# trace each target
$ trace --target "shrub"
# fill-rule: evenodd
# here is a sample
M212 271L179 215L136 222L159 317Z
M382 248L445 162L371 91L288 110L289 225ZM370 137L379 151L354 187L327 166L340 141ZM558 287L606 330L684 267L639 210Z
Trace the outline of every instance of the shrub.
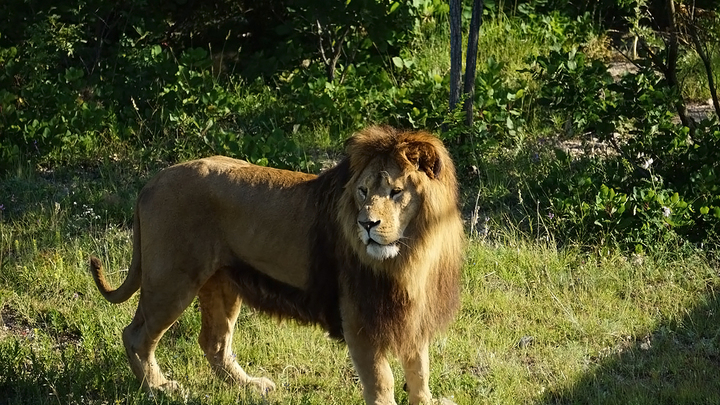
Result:
M560 150L546 178L542 179L532 194L540 196L537 203L549 208L554 218L550 223L561 233L570 232L580 238L599 238L639 250L653 249L658 243L676 235L693 242L710 242L717 238L720 221L720 182L717 177L718 163L709 151L718 146L720 131L717 121L704 120L691 138L688 128L676 123L670 110L679 96L649 69L626 75L617 83L610 80L606 66L600 61L587 62L581 52L568 53L554 52L546 57L540 57L535 71L541 86L538 102L548 108L551 113L567 117L565 128L573 128L575 133L585 140L595 136L613 146L615 155L605 158L594 156L572 157Z

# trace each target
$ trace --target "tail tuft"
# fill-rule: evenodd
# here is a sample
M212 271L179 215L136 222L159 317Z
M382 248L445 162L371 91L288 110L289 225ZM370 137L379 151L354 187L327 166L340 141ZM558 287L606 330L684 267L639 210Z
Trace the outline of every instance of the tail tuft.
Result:
M90 262L91 272L93 275L98 274L102 274L102 264L100 260L96 257L95 256L91 256L90 258Z
M90 271L98 289L105 299L113 303L120 303L125 301L131 297L140 287L140 279L139 264L135 260L131 268L128 277L119 288L113 289L107 281L105 275L101 261L96 257L90 256Z

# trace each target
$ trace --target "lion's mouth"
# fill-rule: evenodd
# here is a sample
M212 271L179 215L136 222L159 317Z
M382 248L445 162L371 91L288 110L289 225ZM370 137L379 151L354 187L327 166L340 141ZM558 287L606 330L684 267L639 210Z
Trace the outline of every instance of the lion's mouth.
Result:
M368 240L367 244L369 245L374 244L372 245L382 246L386 246L384 247L390 246L394 246L399 244L399 242L397 241L392 242L385 244L378 242L374 239L371 236Z
M384 260L392 258L399 254L399 245L398 241L387 244L381 244L374 240L375 239L370 238L367 243L366 248L368 254L373 257L379 260Z

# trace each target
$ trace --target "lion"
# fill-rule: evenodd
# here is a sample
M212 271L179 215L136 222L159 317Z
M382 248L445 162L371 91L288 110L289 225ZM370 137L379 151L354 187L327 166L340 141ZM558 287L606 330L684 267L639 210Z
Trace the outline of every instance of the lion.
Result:
M242 302L270 315L321 326L331 336L345 341L362 386L366 404L394 404L394 382L387 356L397 355L404 370L410 405L431 403L429 384L429 343L434 335L448 326L459 307L459 281L464 241L454 164L441 141L427 132L372 126L353 135L346 143L346 157L336 166L318 175L274 169L219 156L186 162L162 170L141 190L135 207L132 261L125 281L114 291L106 281L100 260L91 256L90 269L100 293L111 303L124 302L140 289L139 303L132 322L123 330L122 339L132 370L146 390L174 391L181 388L177 382L166 379L156 361L154 353L160 338L197 296L202 309L199 343L216 374L239 384L256 386L263 393L276 388L269 378L248 376L232 355L233 332Z

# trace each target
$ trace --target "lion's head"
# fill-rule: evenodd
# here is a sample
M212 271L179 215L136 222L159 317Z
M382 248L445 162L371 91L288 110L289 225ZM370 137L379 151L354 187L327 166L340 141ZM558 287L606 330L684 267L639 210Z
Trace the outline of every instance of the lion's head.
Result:
M352 244L357 254L367 262L380 262L409 256L411 250L414 255L427 240L429 228L457 218L457 194L454 167L447 151L438 139L424 132L403 132L387 127L371 127L351 137L346 146L351 176L344 191L340 221L343 225L345 236ZM454 222L451 231L458 233Z
M375 259L382 260L393 258L399 254L402 241L405 237L405 231L411 219L415 217L418 209L418 196L416 187L409 179L410 175L402 171L395 162L385 162L375 159L362 171L353 185L354 189L354 201L359 211L357 217L357 231L359 240L365 245L367 254Z

